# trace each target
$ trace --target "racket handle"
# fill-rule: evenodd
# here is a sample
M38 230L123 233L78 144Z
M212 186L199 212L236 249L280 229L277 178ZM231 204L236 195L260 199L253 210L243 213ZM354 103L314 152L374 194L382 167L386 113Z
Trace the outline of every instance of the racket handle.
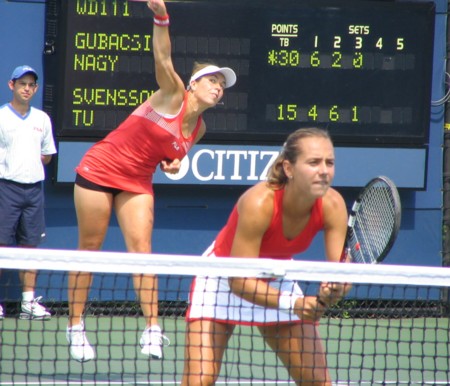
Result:
M340 259L340 262L344 262L348 259L347 258L350 254L350 249L351 248L347 247L343 249Z

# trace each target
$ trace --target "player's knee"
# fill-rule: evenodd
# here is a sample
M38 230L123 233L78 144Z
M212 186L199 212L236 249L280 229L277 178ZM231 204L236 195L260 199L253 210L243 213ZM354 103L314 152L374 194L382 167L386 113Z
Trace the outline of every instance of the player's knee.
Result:
M101 249L103 242L103 235L98 237L93 237L80 239L78 247L79 250L93 251L97 251Z

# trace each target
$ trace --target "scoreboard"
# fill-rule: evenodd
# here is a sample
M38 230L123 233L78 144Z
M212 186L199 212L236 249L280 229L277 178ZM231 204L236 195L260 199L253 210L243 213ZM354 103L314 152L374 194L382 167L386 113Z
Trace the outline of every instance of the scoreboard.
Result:
M233 68L238 76L236 85L226 90L222 103L204 113L207 129L203 142L214 144L280 144L290 132L300 127L316 126L328 129L336 145L392 147L422 147L428 143L430 115L435 6L433 2L328 0L301 1L297 0L194 0L166 2L171 23L172 57L176 70L187 84L195 61L212 61L219 65ZM115 128L140 104L158 88L155 78L152 51L153 15L145 3L122 0L48 0L46 7L45 59L46 83L43 105L53 118L56 137L60 140L98 140Z

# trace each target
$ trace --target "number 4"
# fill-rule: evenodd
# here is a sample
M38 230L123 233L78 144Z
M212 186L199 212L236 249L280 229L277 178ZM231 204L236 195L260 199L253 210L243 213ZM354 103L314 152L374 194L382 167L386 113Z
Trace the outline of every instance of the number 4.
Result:
M383 47L383 38L379 38L376 44L376 47L381 50Z
M308 112L308 116L312 119L310 120L316 121L318 116L317 109L317 105L313 105L309 110Z

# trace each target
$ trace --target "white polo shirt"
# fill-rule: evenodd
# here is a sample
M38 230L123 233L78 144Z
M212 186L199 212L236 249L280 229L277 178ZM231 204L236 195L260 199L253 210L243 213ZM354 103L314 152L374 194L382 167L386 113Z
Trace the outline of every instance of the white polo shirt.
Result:
M26 116L21 116L7 103L0 107L0 178L13 181L20 183L35 183L45 179L45 174L44 167L41 160L41 155L49 155L57 153L53 137L51 121L48 115L44 112L36 108L32 107Z

